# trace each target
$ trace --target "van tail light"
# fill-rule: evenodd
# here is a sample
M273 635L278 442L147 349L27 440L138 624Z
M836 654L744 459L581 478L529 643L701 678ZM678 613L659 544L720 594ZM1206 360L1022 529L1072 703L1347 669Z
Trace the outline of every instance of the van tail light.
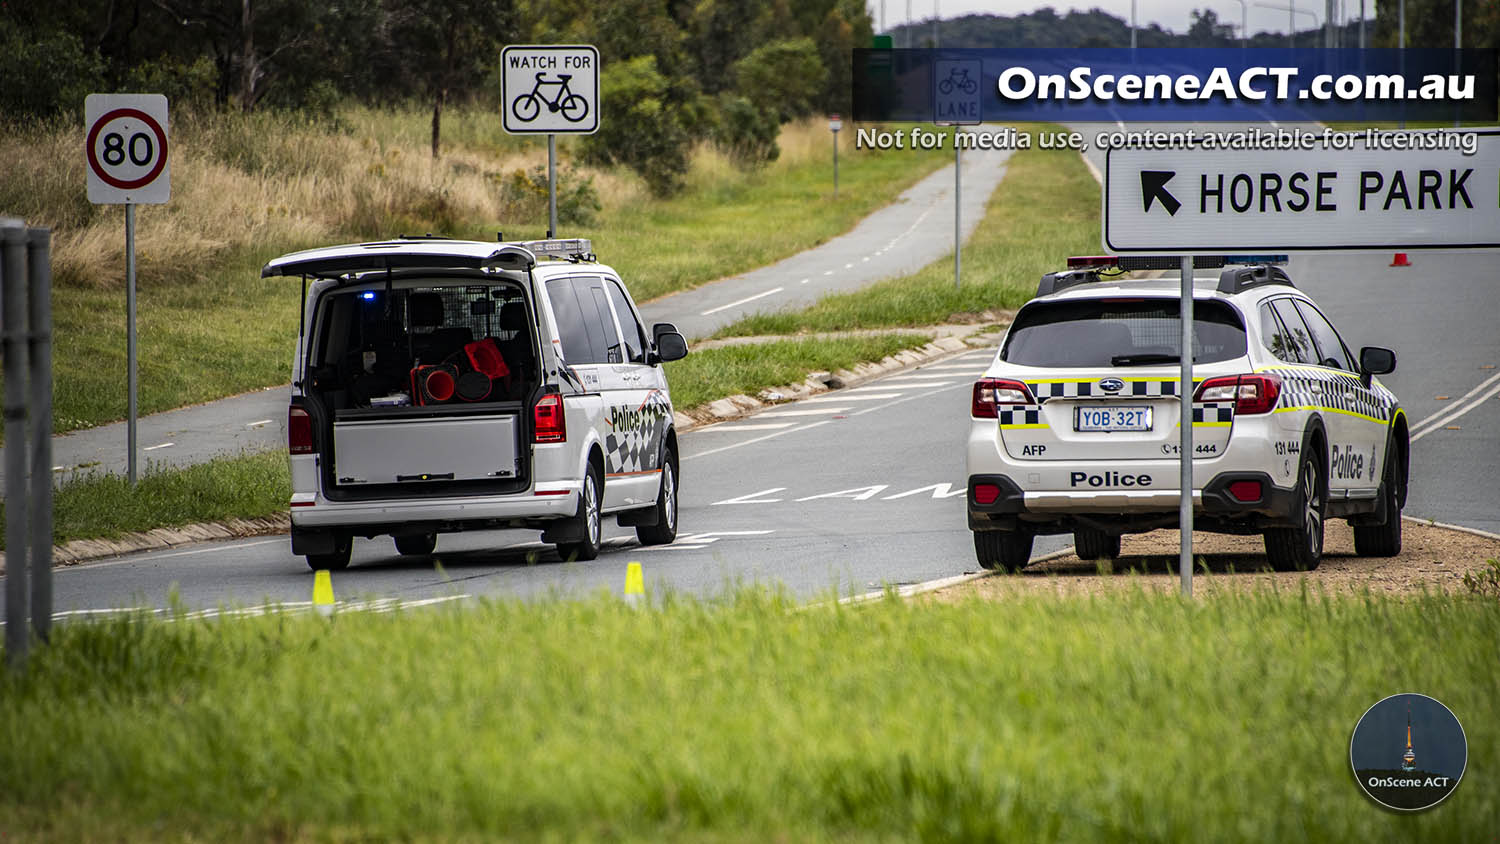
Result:
M971 415L976 418L997 418L999 405L1029 405L1035 402L1029 389L1023 382L1009 379L982 379L974 384Z
M542 396L534 406L534 443L560 443L566 441L566 427L562 395L553 393Z
M1194 400L1200 402L1214 402L1235 401L1235 414L1261 414L1269 412L1277 406L1281 385L1281 378L1271 374L1248 374L1246 375L1216 377L1205 380L1199 387Z
M299 405L294 404L289 407L287 431L288 439L288 448L290 455L315 453L311 417L306 409Z

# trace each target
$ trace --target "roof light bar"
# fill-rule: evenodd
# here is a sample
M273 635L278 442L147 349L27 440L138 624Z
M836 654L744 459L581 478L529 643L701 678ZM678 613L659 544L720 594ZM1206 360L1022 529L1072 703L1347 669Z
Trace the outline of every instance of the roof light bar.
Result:
M1114 256L1076 256L1067 258L1066 265L1068 269L1097 268L1107 268L1117 266L1119 259Z
M592 244L590 239L582 238L571 238L569 239L553 239L529 241L525 241L518 244L539 257L544 256L556 258L581 258L592 254Z

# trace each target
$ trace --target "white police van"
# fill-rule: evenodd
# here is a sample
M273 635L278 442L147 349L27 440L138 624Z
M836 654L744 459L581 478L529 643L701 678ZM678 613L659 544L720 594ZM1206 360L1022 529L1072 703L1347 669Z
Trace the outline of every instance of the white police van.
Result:
M564 558L592 560L600 550L602 518L613 513L646 544L670 544L677 532L678 457L671 400L661 364L687 355L686 341L669 322L647 330L619 274L596 262L587 239L511 243L404 237L397 240L326 247L282 256L265 265L261 275L302 277L305 295L294 364L288 427L292 489L292 549L317 570L348 566L353 536L391 535L400 554L430 554L440 532L516 527L540 529Z
M1123 270L1177 267L1178 258L1070 258L1068 271L1044 275L1035 298L1019 310L992 364L973 388L966 505L978 559L985 568L1019 569L1028 563L1035 535L1071 532L1080 558L1118 557L1121 534L1177 527L1180 492L1179 442L1180 280L1125 280L1109 275ZM1408 493L1408 421L1395 396L1374 377L1395 370L1394 352L1367 346L1355 357L1314 302L1296 288L1274 258L1199 257L1196 266L1225 267L1217 278L1194 279L1192 497L1196 529L1263 536L1269 563L1276 570L1315 569L1322 554L1325 517L1344 518L1353 526L1355 549L1362 556L1393 556L1401 549L1400 513Z

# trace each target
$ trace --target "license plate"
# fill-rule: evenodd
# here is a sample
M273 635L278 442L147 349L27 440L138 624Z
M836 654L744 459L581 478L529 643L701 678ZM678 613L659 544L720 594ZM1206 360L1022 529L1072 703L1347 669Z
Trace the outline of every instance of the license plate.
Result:
M1109 406L1105 407L1075 407L1075 431L1084 432L1148 431L1152 428L1152 408L1148 406Z

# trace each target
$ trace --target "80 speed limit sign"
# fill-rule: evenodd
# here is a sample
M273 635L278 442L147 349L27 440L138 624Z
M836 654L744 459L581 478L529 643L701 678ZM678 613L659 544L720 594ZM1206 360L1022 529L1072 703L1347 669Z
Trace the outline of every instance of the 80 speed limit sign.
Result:
M159 204L167 202L170 196L170 182L167 98L158 94L93 94L86 97L85 112L86 137L85 148L88 199L95 204Z

